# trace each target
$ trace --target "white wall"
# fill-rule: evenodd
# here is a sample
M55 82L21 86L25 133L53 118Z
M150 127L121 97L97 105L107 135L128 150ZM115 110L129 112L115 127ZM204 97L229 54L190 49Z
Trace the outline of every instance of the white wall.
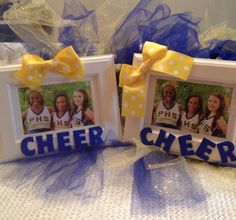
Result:
M64 0L45 0L55 11L59 16L61 13L62 13L64 5Z
M226 21L228 22L230 26L236 28L236 0L162 0L159 2L167 3L165 4L169 5L173 13L179 13L187 11L191 11L196 16L197 16L204 18L208 14L208 18L213 25Z

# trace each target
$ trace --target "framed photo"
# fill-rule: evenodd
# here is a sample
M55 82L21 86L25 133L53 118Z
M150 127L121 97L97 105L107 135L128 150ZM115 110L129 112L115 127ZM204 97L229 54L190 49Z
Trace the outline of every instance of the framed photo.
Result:
M147 75L146 85L147 89L146 99L145 114L144 118L126 118L124 137L129 138L134 137L142 139L142 135L145 134L145 139L147 143L154 144L158 142L157 140L162 134L164 139L170 137L169 135L173 135L173 141L166 151L208 161L217 162L231 162L236 161L236 150L234 145L236 144L236 79L235 75L236 71L236 63L231 61L212 60L202 59L194 59L194 64L188 80L184 81L159 72L150 71ZM134 54L133 65L139 66L142 61L142 54ZM143 128L148 128L147 133L141 133ZM203 141L208 141L207 144ZM204 144L204 150L202 149Z
M113 59L113 55L105 55L101 56L87 57L81 59L84 65L85 73L85 77L83 81L75 81L55 73L48 73L39 91L32 91L25 87L11 76L15 71L20 69L21 65L7 66L0 67L0 101L1 105L0 110L0 160L3 161L11 160L25 156L22 152L22 143L27 140L27 152L33 156L56 152L63 142L65 148L73 148L75 144L75 131L80 130L84 132L84 136L78 132L76 134L81 144L86 144L89 134L89 129L98 127L103 128L103 136L107 132L111 132L118 139L121 135L120 113L118 101L116 81ZM39 150L39 141L42 146Z

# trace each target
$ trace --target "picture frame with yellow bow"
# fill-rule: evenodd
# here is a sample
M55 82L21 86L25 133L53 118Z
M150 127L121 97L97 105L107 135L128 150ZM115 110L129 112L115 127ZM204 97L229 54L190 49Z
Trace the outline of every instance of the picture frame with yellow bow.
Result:
M0 66L0 101L1 105L0 110L0 161L8 161L20 158L46 155L65 150L65 148L69 148L73 150L80 145L89 145L91 140L91 133L98 141L99 136L105 137L110 132L117 139L121 139L121 132L120 115L113 55L105 55L89 57L83 57L77 60L77 56L71 48L66 48L60 56L53 60L44 62L41 58L31 55L27 55L22 65ZM59 74L51 67L55 67L59 69ZM60 115L60 111L64 109L64 113ZM77 142L75 142L75 134L77 138Z
M146 147L154 147L175 154L211 162L229 164L236 164L236 99L236 63L232 61L213 60L194 58L187 78L176 78L174 74L181 72L180 66L185 67L185 63L175 66L175 62L181 62L185 60L185 56L177 53L178 57L173 58L165 58L164 62L161 62L159 57L153 68L151 63L138 80L137 78L131 83L126 84L122 80L123 93L122 108L122 112L125 117L124 137L127 139L134 138L138 140L141 146ZM123 77L131 81L133 80L132 75L136 77L138 74L136 70L143 69L147 67L148 55L144 53L144 49L142 54L134 54L132 67L125 67L122 71ZM168 65L173 74L163 71L163 65ZM141 108L144 113L139 113ZM144 96L143 100L140 96Z

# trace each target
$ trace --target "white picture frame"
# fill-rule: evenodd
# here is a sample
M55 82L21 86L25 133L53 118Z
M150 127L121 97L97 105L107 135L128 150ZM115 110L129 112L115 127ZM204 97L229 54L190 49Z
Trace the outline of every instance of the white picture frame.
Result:
M146 97L145 116L142 118L130 117L126 117L125 121L124 138L128 139L133 138L141 139L140 132L143 128L147 127L152 129L152 133L148 135L148 140L156 140L155 138L159 136L160 129L166 131L166 134L173 134L176 138L171 147L170 152L174 154L180 155L180 145L178 142L178 138L183 135L191 134L192 138L192 150L196 152L203 139L206 138L217 144L227 141L232 142L235 146L236 142L236 76L235 78L236 70L236 62L232 61L215 60L195 58L194 61L193 66L188 79L185 83L199 83L207 86L210 85L224 87L232 88L231 101L227 126L227 132L224 138L220 137L206 136L176 129L164 128L152 125L152 119L154 100L156 85L157 80L175 81L184 82L184 81L160 72L151 71L146 74L146 86L147 90ZM211 149L210 155L206 154L209 162L222 162L222 159L217 148ZM134 54L133 63L134 66L139 66L142 62L142 54ZM236 155L236 147L234 147L233 154ZM200 159L196 156L192 155L191 158Z
M91 97L95 121L94 126L99 126L103 128L104 134L110 133L116 138L121 138L121 130L120 115L118 99L113 55L103 55L101 56L82 57L81 60L84 66L85 74L84 81L88 81L91 89ZM13 78L13 73L21 68L21 65L0 66L0 101L1 105L0 110L0 161L7 161L25 157L22 153L20 147L23 138L30 136L34 138L38 135L42 135L44 137L48 134L53 135L53 139L56 143L55 137L56 138L57 131L51 131L34 134L25 134L23 127L21 105L19 95L20 88L26 88L19 82ZM47 86L54 85L75 83L76 81L73 80L56 73L49 72L46 76L42 86L46 88ZM74 128L69 128L69 139L72 140ZM80 128L86 130L86 135L88 135L88 129L92 126L85 126ZM30 145L31 149L36 149L35 143ZM55 143L55 152L57 148ZM38 156L36 152L34 156Z

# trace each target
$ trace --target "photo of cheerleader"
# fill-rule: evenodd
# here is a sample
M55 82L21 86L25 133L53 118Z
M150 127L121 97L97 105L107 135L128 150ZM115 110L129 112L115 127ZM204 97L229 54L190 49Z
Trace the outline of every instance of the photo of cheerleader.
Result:
M89 108L89 98L86 90L84 89L77 89L75 90L74 90L72 99L73 103L73 111L72 122L71 120L72 127L79 127L89 125L93 125L95 121L94 120L94 115L93 111Z
M176 102L176 89L172 84L168 83L162 87L161 94L161 99L158 103L154 103L153 108L153 125L158 126L169 128L177 129L178 124L180 121L180 117L182 109L181 105Z
M44 101L42 95L39 91L33 90L28 93L27 99L29 107L26 111L22 112L22 119L24 128L24 132L25 134L29 134L43 132L50 131L51 129L52 122L51 117L52 109L46 106L44 106Z
M185 103L185 108L183 112L182 110L181 117L181 125L180 129L182 130L189 131L194 133L198 133L198 127L199 123L202 118L203 114L202 103L202 98L198 95L189 95Z
M71 128L71 109L69 100L66 94L62 93L58 94L57 94L54 99L54 112L52 112L52 117L53 121L52 126L54 130L66 129Z
M219 137L226 137L227 127L227 123L224 117L225 103L225 99L224 95L217 93L213 93L209 95L206 105L206 111L205 116L201 123L199 127L199 133L201 134L214 136Z

